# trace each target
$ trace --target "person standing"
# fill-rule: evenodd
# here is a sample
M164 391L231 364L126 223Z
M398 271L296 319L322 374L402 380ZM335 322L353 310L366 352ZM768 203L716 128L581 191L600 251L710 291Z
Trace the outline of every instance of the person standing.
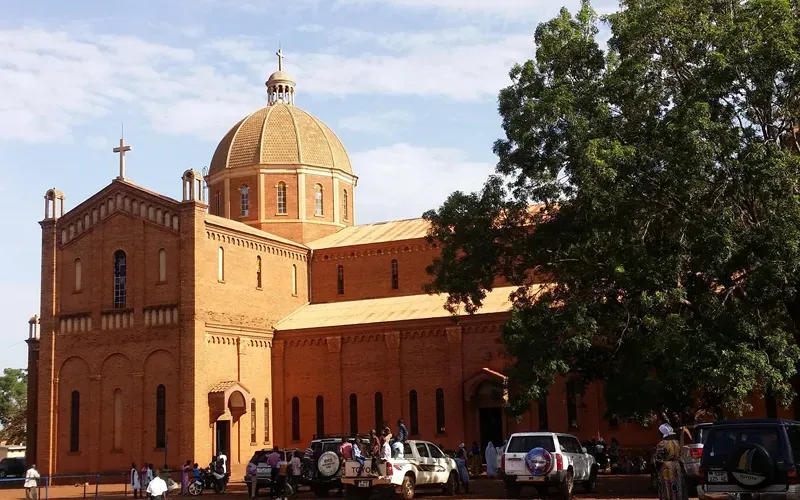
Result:
M190 478L190 476L192 469L190 460L187 460L184 465L181 472L181 486L180 495L188 495L188 489Z
M138 498L140 494L141 490L141 483L139 475L139 472L135 463L132 463L132 467L130 473L130 484L133 494L133 498Z
M223 452L221 452L218 457L218 465L220 469L222 474L225 475L227 474L227 455Z
M168 490L167 484L160 476L160 472L157 468L154 472L155 477L151 480L146 491L149 500L166 500L166 494Z
M487 476L490 478L494 478L496 476L497 454L496 448L490 440L485 450L485 455Z
M299 488L300 480L302 473L302 464L299 451L295 451L292 455L289 465L291 472L291 485L295 493L297 493ZM363 465L363 459L362 462Z
M280 471L280 465L281 459L279 447L275 446L272 452L267 459L267 462L271 469L270 471L271 477L271 493L273 497L277 494L276 486L277 482Z
M24 485L26 497L26 500L37 500L38 496L38 480L40 477L40 475L36 469L36 465L32 464L30 468L26 472Z
M680 461L681 448L672 426L667 423L658 428L662 439L656 446L655 459L659 500L688 500L688 490Z
M462 442L459 447L455 460L458 467L458 471L460 476L461 482L465 489L465 493L469 493L469 481L470 483L469 473L467 467L468 454L464 444Z

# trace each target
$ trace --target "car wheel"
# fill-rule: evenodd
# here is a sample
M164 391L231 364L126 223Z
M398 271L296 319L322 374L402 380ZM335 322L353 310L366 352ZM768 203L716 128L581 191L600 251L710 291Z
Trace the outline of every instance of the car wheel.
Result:
M403 479L400 491L400 493L402 500L411 500L414 498L415 490L415 482L414 478L410 475L406 475Z
M455 496L457 492L458 488L458 483L459 479L457 474L454 470L450 475L443 489L443 494L447 496Z
M506 488L507 498L514 499L519 498L521 493L521 488L519 485L512 483L506 483Z
M574 485L573 471L568 471L564 480L559 486L559 495L562 500L570 500L572 497Z
M596 489L598 472L596 467L593 467L591 471L589 479L584 483L584 488L587 493L593 493Z

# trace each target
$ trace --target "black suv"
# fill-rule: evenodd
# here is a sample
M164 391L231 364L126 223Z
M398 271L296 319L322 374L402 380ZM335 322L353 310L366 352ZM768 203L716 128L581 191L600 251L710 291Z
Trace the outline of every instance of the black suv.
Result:
M24 458L11 458L7 457L0 460L0 478L4 478L8 476L24 476L26 472L26 467Z
M796 463L800 456L800 422L778 419L744 419L717 422L710 428L704 445L699 478L701 483L697 490L699 500L726 500L733 497L739 500L800 500L800 488Z

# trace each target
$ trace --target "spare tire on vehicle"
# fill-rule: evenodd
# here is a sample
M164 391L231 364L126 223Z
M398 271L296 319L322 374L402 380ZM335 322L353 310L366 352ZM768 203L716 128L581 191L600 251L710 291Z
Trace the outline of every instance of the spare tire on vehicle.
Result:
M535 448L529 451L524 460L527 468L533 476L542 476L547 474L552 468L553 463L552 456L546 449L538 447L540 448Z
M325 477L332 477L338 472L341 462L337 454L331 450L322 454L318 460L317 467L321 475Z
M745 489L755 490L763 488L769 485L772 481L774 473L774 463L769 453L766 448L758 444L743 444L734 450L728 458L727 467L730 476L736 484Z

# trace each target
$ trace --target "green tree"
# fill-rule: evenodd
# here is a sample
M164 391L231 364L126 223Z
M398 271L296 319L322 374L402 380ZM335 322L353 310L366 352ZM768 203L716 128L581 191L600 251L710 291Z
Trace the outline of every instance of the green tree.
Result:
M5 368L0 379L0 427L0 438L11 443L24 443L26 432L27 406L27 370L19 369Z
M442 256L427 269L433 277L427 291L448 293L448 308L475 312L499 275L519 286L502 340L515 361L507 370L515 390L510 409L521 412L562 374L581 384L603 382L609 412L627 420L646 421L659 411L746 410L749 395L770 393L787 405L794 398L800 319L800 0L624 0L619 11L600 20L586 1L574 17L566 10L537 28L535 58L512 68L511 85L500 92L499 107L506 138L496 141L497 169L479 193L453 193L441 207L424 215L432 224L429 236L442 242ZM597 43L598 27L605 22L612 33L605 52ZM539 280L552 283L542 288L531 285Z

